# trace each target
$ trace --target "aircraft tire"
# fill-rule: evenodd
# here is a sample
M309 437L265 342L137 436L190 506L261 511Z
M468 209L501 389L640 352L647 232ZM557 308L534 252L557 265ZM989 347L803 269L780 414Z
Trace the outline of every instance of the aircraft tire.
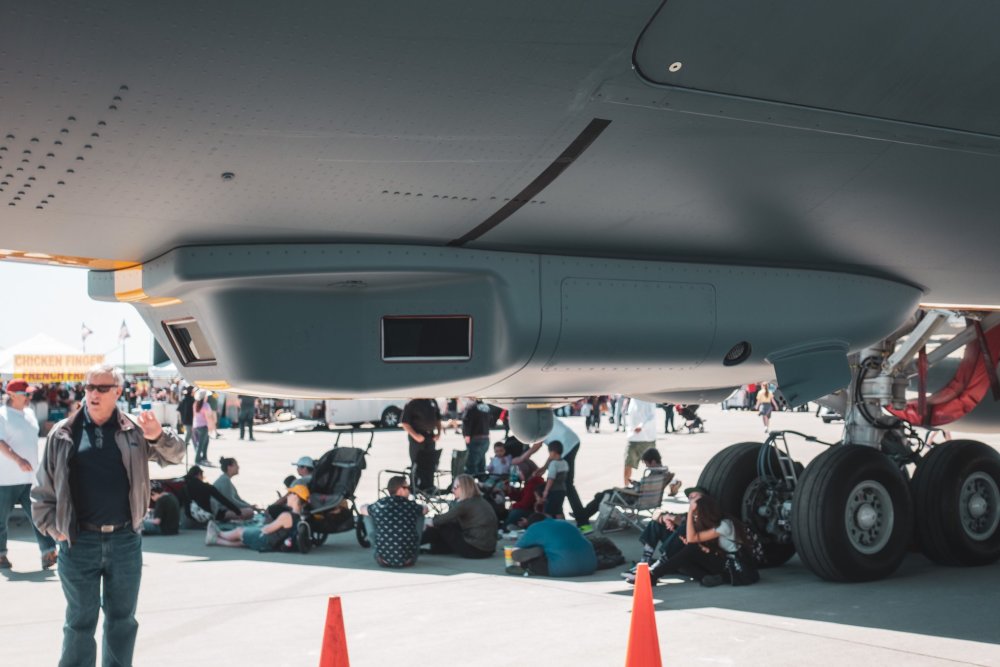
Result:
M765 567L773 567L781 565L788 561L795 553L795 545L776 542L765 533L757 520L748 516L744 504L745 497L758 479L758 460L762 443L756 442L744 442L732 445L722 450L712 457L705 466L698 480L698 486L702 486L718 501L723 512L754 526L761 535L764 550L767 561ZM773 465L778 466L775 458Z
M707 462L699 477L697 485L705 488L716 500L724 513L737 517L741 517L744 494L757 477L757 461L762 444L758 442L743 442L728 446L717 453Z
M838 445L818 456L806 468L794 496L791 518L793 540L802 562L819 577L832 581L851 582L870 581L884 578L896 570L906 554L912 533L913 509L907 481L889 458L874 448L857 445Z
M990 564L1000 559L1000 453L983 443L970 440L956 440L933 448L918 466L912 482L915 505L917 542L925 556L940 564L976 566Z

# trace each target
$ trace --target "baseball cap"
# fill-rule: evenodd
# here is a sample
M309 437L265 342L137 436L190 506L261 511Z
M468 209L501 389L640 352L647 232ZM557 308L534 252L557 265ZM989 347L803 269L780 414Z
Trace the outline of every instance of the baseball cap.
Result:
M301 456L296 462L292 462L291 465L304 467L315 468L315 462L313 458L308 456Z
M705 487L701 486L692 486L684 489L685 496L689 496L693 493L700 493L703 495L711 495L709 491Z
M34 392L36 388L28 384L26 380L20 379L13 379L7 383L6 392L24 392L29 393Z
M289 488L289 493L295 494L299 497L304 501L308 501L309 499L310 493L308 489L305 485L300 484L296 484Z

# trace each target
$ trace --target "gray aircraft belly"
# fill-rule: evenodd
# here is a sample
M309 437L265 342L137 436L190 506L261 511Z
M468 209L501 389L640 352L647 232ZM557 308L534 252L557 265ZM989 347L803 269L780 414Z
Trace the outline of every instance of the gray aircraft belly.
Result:
M777 0L765 3L532 2L206 3L68 5L46 1L0 6L0 216L5 256L108 269L149 262L178 248L302 243L425 246L553 258L659 262L668 274L680 263L747 272L748 293L766 294L753 269L791 271L789 293L809 304L809 270L880 281L900 294L882 318L853 330L847 311L877 312L885 291L860 289L850 302L810 302L817 313L849 321L843 332L831 327L828 338L853 345L890 333L918 297L938 303L997 304L1000 274L989 240L1000 200L995 82L987 75L1000 55L981 27L995 24L1000 10L985 3L960 13L939 2L850 3L818 7ZM561 382L555 368L594 350L556 345L543 324L530 351L469 377L504 396L524 391L528 384L505 385L521 366L536 374L530 385L552 396L596 387L602 366L583 372L586 382ZM639 390L696 389L750 378L767 365L712 371L702 362L718 352L712 345L685 352L682 367L696 369L680 380L636 383ZM640 291L632 267L601 278ZM252 385L275 390L266 370L257 370ZM716 314L750 321L754 310L740 308ZM142 310L156 332L164 310ZM817 346L821 337L803 330L800 343ZM773 318L748 330L787 327ZM676 368L656 359L650 374ZM921 65L929 48L942 55ZM837 45L851 51L837 64ZM563 277L596 281L596 273ZM842 39L844 24L858 29Z

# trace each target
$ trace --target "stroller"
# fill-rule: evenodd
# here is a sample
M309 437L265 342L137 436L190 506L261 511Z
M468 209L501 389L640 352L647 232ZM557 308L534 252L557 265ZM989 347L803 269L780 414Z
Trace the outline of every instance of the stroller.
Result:
M339 432L333 448L320 457L308 483L310 499L302 519L296 529L296 540L299 551L306 554L314 547L324 544L329 534L343 532L354 529L359 543L366 548L369 544L363 521L358 519L358 511L354 494L366 465L365 458L372 446L375 432L370 432L366 449L338 446L343 432Z
M699 406L696 404L691 404L687 405L676 405L676 412L685 420L684 426L689 433L693 433L697 430L703 434L705 430L704 425L705 421L698 416L697 413Z

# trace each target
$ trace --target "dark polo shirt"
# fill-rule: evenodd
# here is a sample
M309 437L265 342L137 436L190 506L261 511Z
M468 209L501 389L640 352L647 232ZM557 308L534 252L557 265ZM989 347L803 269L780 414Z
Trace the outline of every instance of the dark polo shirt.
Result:
M93 423L86 412L73 433L75 455L70 459L70 488L78 522L98 525L131 523L131 512L129 502L129 479L120 450L114 438L119 428L118 412L116 411L101 427Z

